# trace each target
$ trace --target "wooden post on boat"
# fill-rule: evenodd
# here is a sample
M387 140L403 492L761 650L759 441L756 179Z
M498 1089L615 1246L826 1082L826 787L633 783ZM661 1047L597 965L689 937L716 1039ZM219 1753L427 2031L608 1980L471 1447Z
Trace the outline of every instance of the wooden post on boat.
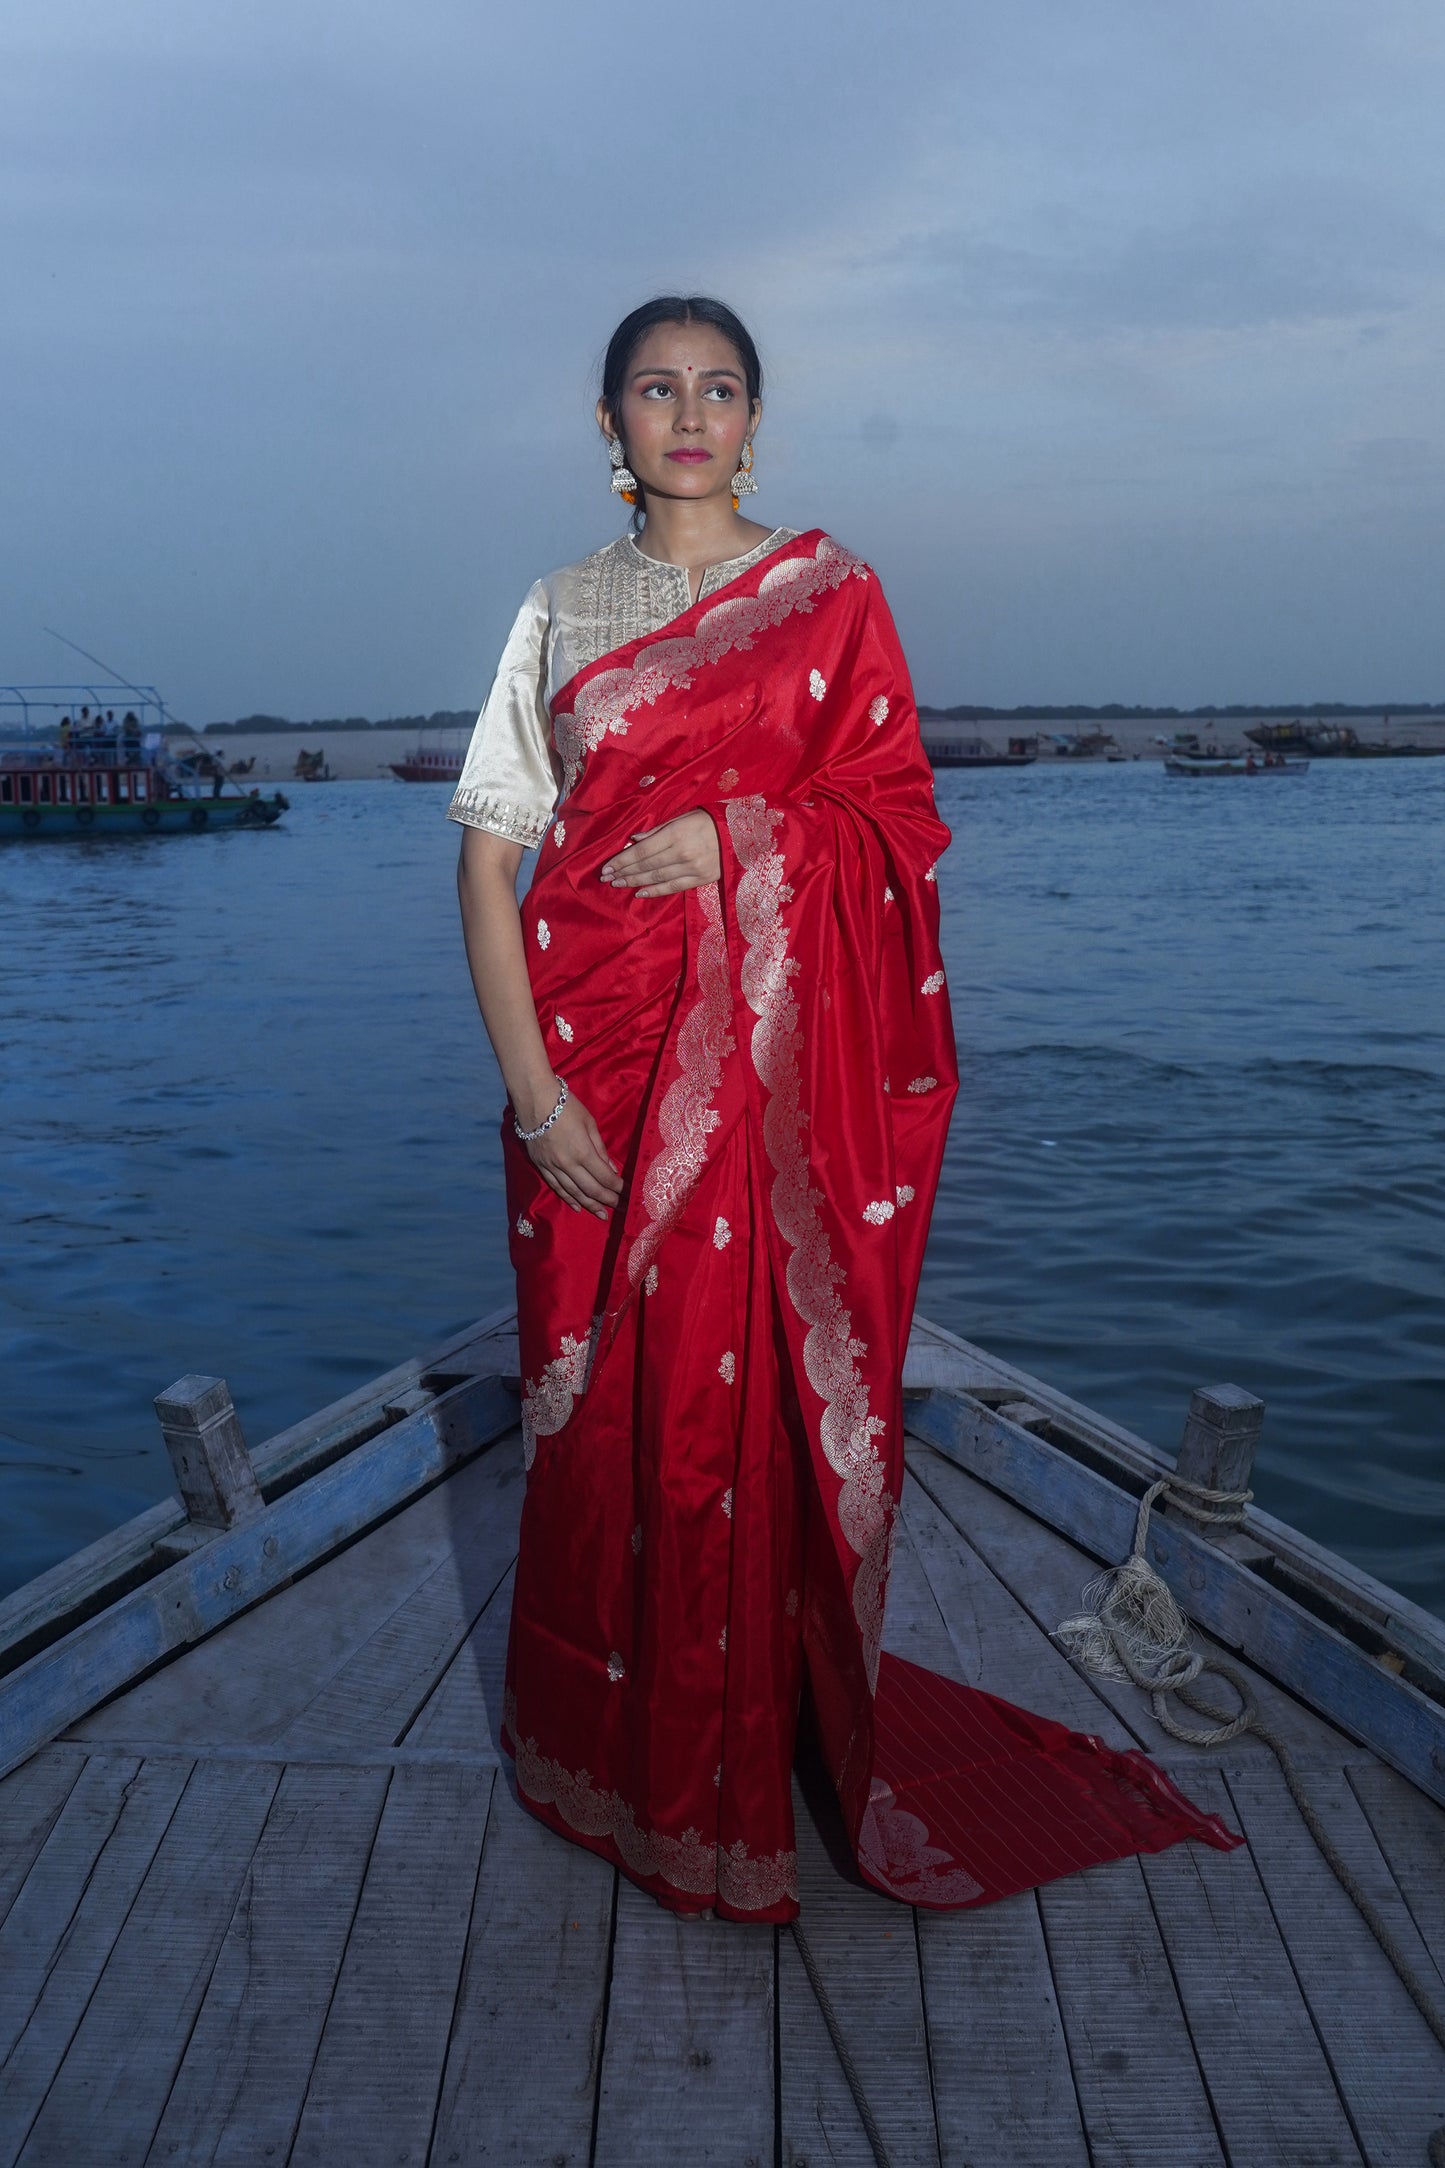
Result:
M187 1527L166 1539L167 1549L188 1550L219 1532L235 1527L259 1514L264 1504L229 1388L223 1379L187 1374L154 1402L188 1518Z
M1176 1473L1187 1483L1215 1491L1241 1493L1249 1488L1251 1471L1261 1431L1265 1402L1231 1383L1196 1389L1192 1395L1176 1460ZM1230 1531L1227 1523L1212 1527L1200 1521L1203 1532L1216 1542Z

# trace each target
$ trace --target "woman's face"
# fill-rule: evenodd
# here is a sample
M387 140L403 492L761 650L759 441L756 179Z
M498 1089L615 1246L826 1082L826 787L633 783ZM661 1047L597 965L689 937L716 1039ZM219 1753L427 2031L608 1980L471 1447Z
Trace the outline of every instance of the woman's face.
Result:
M656 496L697 499L728 493L746 440L760 417L761 406L749 407L742 361L727 337L710 325L688 323L656 325L639 343L624 381L616 423L599 400L598 423L609 438L621 434L630 468L648 492Z

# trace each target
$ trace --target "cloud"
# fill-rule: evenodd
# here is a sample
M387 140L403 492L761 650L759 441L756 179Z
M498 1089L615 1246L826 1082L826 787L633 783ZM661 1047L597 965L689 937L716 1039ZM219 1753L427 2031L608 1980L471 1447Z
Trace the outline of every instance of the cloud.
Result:
M1266 698L1384 684L1423 697L1445 683L1436 609L1418 606L1421 557L1441 509L1437 364L1445 323L1440 134L1445 19L1421 0L1224 0L1189 14L1137 0L990 0L969 10L810 0L679 21L631 6L480 9L457 0L256 0L244 11L53 0L0 33L0 239L8 269L0 353L7 389L9 519L0 538L0 645L9 675L53 674L37 625L59 618L103 653L112 644L191 712L377 712L463 705L480 691L513 605L533 576L615 531L590 413L594 366L614 319L641 294L671 285L721 288L755 321L770 369L758 502L776 518L833 525L878 561L936 698Z
M924 296L935 308L985 321L1109 336L1154 329L1236 330L1393 314L1445 282L1445 229L1386 196L1312 182L1276 183L1225 206L1211 201L1164 222L1142 202L1132 229L1058 205L1040 218L1030 242L1006 244L977 224L906 236L848 267L856 276Z

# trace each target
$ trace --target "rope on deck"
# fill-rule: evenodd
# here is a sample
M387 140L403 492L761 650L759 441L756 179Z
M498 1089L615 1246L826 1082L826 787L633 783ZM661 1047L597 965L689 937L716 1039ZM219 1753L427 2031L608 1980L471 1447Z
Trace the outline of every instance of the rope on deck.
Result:
M1131 1554L1120 1566L1094 1578L1083 1591L1084 1613L1061 1623L1052 1635L1082 1669L1131 1681L1149 1695L1155 1718L1170 1737L1192 1746L1210 1748L1250 1731L1275 1754L1287 1787L1321 1855L1383 1951L1437 2042L1445 2049L1445 2019L1420 1980L1395 1933L1339 1849L1305 1790L1289 1746L1265 1721L1244 1675L1225 1658L1205 1656L1193 1648L1187 1620L1144 1553L1154 1501L1167 1492L1175 1506L1199 1520L1227 1526L1240 1523L1253 1493L1212 1491L1170 1475L1150 1485L1141 1502ZM1223 1679L1239 1698L1236 1710L1221 1709L1198 1691L1197 1681L1211 1673ZM1170 1696L1209 1721L1208 1730L1184 1725L1168 1707ZM1428 2140L1429 2168L1445 2168L1445 2129L1442 2125Z
M877 2168L891 2168L889 2157L865 2092L861 2078L846 2042L815 1958L799 1920L794 1919L789 1926L872 2151Z
M1241 1525L1244 1521L1247 1506L1253 1501L1254 1493L1250 1488L1237 1492L1215 1489L1193 1483L1174 1472L1154 1486L1154 1495L1166 1488L1175 1509L1202 1523L1213 1525ZM1135 1549L1139 1549L1137 1535Z

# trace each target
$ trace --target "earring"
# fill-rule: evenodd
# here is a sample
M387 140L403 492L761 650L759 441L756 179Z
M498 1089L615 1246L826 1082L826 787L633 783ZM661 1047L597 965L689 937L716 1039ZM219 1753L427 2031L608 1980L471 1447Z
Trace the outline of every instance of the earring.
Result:
M756 493L758 485L752 477L753 457L752 443L750 439L745 441L739 467L734 476L731 483L733 507L735 511L739 509L739 500L743 495Z
M627 466L623 447L619 439L611 438L609 449L609 455L612 469L611 490L631 505L637 502L637 481Z

